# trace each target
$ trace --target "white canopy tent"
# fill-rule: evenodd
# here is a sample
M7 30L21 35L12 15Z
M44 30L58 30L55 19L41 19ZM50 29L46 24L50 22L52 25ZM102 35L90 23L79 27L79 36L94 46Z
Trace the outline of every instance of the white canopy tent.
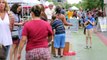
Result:
M14 4L15 3L19 3L23 6L21 7L27 8L27 13L29 13L29 7L31 7L38 4L44 4L42 5L47 6L51 3L53 2L48 2L47 0L47 2L44 0L39 0L41 1L35 0L7 0L7 1L10 5L10 6ZM24 9L22 9L22 13L23 12ZM23 15L24 14L22 14L22 15Z
M41 4L41 2L37 0L31 0L33 1L29 0L7 0L8 3L21 3L30 4L28 5L32 4L30 5L35 4L36 5L37 4Z
M8 3L22 3L24 1L22 0L7 0Z
M74 6L69 9L74 10L78 10L80 9Z
M29 0L22 0L30 6L36 5L37 4L41 4L41 2L37 0L31 0L33 1Z
M21 7L31 7L37 4L41 4L41 2L37 0L7 0L8 4L9 2L10 8L12 4L13 5L15 3L19 3L23 6ZM29 9L27 9L28 11L29 14ZM23 9L22 10L23 12Z
M19 3L23 6L26 5L25 1L23 0L7 0L7 1L10 6L10 7L15 3ZM22 11L23 13L23 8ZM23 14L22 13L22 15L23 15Z

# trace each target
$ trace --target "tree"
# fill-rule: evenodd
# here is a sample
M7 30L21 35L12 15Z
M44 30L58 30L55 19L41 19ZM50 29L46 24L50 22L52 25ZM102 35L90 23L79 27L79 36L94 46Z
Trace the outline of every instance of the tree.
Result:
M92 10L90 9L97 8L101 8L102 6L102 1L100 0L82 0L81 4L82 8Z
M74 4L71 5L73 6L77 6L75 7L81 8L81 2L77 3L79 4L74 3Z
M68 4L67 2L64 4L66 9L69 9L71 6L71 4Z

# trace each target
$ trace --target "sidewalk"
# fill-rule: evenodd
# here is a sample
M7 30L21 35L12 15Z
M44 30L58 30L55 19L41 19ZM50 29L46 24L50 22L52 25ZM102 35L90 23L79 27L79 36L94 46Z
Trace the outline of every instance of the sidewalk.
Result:
M73 41L72 40L73 46L73 51L74 49L77 53L75 57L73 57L73 60L107 60L106 55L107 57L107 46L98 38L100 37L97 37L95 33L93 36L93 40L92 38L93 42L93 45L91 49L84 49L85 45L85 36L83 35L83 31L81 30L79 30L79 33L72 33Z
M106 32L102 32L102 33L106 38L107 36L107 30Z
M76 55L74 56L66 56L62 58L54 58L52 54L52 60L107 60L107 47L99 38L99 36L98 38L96 34L93 35L93 45L91 49L85 49L85 35L83 33L83 29L81 29L77 32L71 32L71 31L67 29L66 32L66 41L70 42L70 51L75 51L76 53ZM22 59L20 60L25 60L25 51L23 48Z

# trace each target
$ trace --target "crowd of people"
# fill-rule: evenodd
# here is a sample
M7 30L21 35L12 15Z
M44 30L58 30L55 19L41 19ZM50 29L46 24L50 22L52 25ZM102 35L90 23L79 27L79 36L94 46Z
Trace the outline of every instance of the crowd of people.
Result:
M66 35L65 26L73 26L72 23L71 21L70 23L70 19L74 17L78 19L79 21L79 23L78 23L80 27L84 27L84 29L86 37L86 48L92 48L92 35L93 29L95 25L95 20L96 16L94 11L90 11L84 12L84 11L80 9L80 11L74 11L70 9L69 8L67 12L64 8L59 7L61 6L56 6L54 10L53 5L54 4L49 4L48 8L44 9L46 8L41 4L35 5L30 9L31 20L27 21L23 21L20 19L22 16L22 7L21 5L17 3L13 4L11 8L9 8L8 3L4 0L0 0L0 45L4 46L6 49L6 54L5 58L0 57L0 60L6 60L7 59L7 55L9 55L10 59L8 60L20 60L21 58L21 54L25 44L26 44L26 60L51 60L51 55L49 47L50 47L52 40L54 41L55 54L54 57L57 58L58 58L58 55L61 57L63 57L63 51L64 51ZM60 56L58 53L58 51L60 48ZM89 45L89 41L90 39L90 43ZM9 53L10 50L10 55Z

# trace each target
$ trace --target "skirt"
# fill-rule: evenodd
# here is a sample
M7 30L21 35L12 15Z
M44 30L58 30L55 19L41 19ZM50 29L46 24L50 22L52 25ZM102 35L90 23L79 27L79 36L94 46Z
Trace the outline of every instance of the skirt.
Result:
M51 60L51 54L49 50L49 48L36 48L32 50L26 52L26 60Z

